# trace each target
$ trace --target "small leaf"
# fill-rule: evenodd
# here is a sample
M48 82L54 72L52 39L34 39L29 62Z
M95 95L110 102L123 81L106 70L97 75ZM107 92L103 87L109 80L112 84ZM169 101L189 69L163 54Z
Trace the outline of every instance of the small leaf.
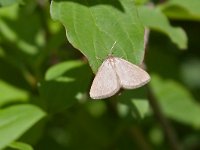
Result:
M186 34L183 29L182 29L178 27L172 27L169 22L166 16L158 9L148 8L150 7L144 6L140 6L138 10L139 11L139 15L141 19L141 20L146 27L162 32L168 36L170 36L169 37L173 43L175 43L178 47L182 49L186 49L187 47L187 38Z
M0 0L0 6L6 6L16 4L18 3L19 4L23 3L23 0Z
M194 99L190 94L189 91L179 84L174 81L170 80L162 80L159 76L153 75L152 76L151 87L153 91L153 93L160 104L163 111L167 116L177 121L194 126L199 128L200 126L200 116L199 118L200 110L200 106Z
M135 0L135 4L138 5L143 5L149 1L150 0Z
M0 81L0 106L1 106L8 103L13 102L19 101L22 102L28 101L29 95L29 93L28 92L18 88L19 87L15 87L1 80Z
M199 79L200 75L200 60L198 59L193 58L193 59L186 60L182 62L181 69L181 73L182 81L187 85L193 89L196 88L200 88L200 77Z
M68 62L63 62L52 67L47 71L45 77L46 81L42 82L40 88L41 97L45 100L47 108L49 112L56 112L61 111L65 109L73 104L78 100L83 98L85 93L88 89L88 83L90 82L91 78L91 72L88 66L82 62L80 61L66 61Z
M34 4L29 4L31 5L26 5L22 7L18 5L14 5L0 9L0 35L5 44L6 43L7 43L7 47L3 45L2 49L4 50L4 54L7 58L6 59L8 60L16 66L21 67L30 63L33 66L36 62L36 58L40 57L42 56L38 54L45 53L40 49L44 48L45 42L45 38L44 33L41 29L42 25L40 18L40 13L36 11L33 14L33 8L30 9L29 7Z
M149 111L149 104L147 98L147 92L145 87L133 90L122 91L124 92L120 95L119 95L117 99L118 99L120 103L118 103L118 108L119 114L122 118L123 117L134 119L140 119L145 117L145 116Z
M14 142L10 144L9 147L19 150L33 150L33 148L29 145L25 143L19 142Z
M135 64L139 64L142 62L144 54L144 29L138 17L138 13L133 0L121 0L117 1L109 0L100 0L96 1L92 0L82 1L84 0L69 1L65 1L53 0L51 4L51 15L54 20L58 20L65 26L66 30L67 37L69 41L73 46L81 51L88 59L93 71L96 72L102 62L96 58L105 59L110 53L110 49L116 40L116 44L113 49L112 54L115 56L122 57L126 59Z
M199 22L200 18L200 1L198 0L169 0L158 7L160 7L160 8L168 17L178 19L198 20Z
M149 104L147 100L148 99L133 99L132 102L138 110L139 113L141 117L142 118L146 117L145 116L149 111Z
M50 80L58 79L59 77L63 75L69 70L73 69L77 67L79 67L83 65L83 62L79 61L67 61L69 62L64 62L57 64L53 66L49 69L48 70L45 75L45 80L49 81Z
M1 149L7 146L12 142L17 139L26 131L38 121L43 117L45 116L45 114L42 110L35 106L25 104L27 105L19 105L13 106L3 109L0 110L0 149Z

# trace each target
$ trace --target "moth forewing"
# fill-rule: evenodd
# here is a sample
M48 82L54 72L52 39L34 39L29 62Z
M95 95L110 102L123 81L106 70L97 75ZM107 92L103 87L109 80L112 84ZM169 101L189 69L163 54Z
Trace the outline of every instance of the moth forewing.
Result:
M102 99L107 98L112 96L118 92L120 88L120 84L117 76L113 66L109 58L105 60L100 67L93 81L90 91L90 97L94 99Z
M140 87L144 85L150 81L150 77L148 73L136 65L133 64L123 59L116 57L115 58L115 70L119 79L121 87L125 88L126 89L134 89Z

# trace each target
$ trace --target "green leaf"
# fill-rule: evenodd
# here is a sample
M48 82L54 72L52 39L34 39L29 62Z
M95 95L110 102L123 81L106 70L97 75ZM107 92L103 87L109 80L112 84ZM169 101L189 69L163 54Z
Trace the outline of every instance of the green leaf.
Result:
M200 88L200 79L199 81L200 73L200 60L195 58L191 59L185 60L182 62L181 69L181 74L180 74L182 78L182 80L187 86L192 88L192 89L196 88Z
M94 117L99 117L103 115L104 114L105 114L107 107L104 101L95 101L95 103L87 103L87 108L89 113Z
M200 106L194 99L190 94L189 91L182 86L176 82L172 80L164 80L159 77L160 76L152 75L151 87L156 99L159 102L164 114L173 119L180 122L196 127L200 128L200 116L199 118L200 110Z
M159 31L167 35L171 40L174 43L180 48L182 49L186 49L187 47L187 38L186 34L183 29L182 29L178 27L172 27L169 22L169 21L165 15L158 9L152 8L150 8L146 6L140 6L138 10L139 11L139 15L141 19L141 20L146 27Z
M160 8L168 17L178 19L198 20L199 22L200 18L200 1L198 0L169 0L158 7L160 7Z
M19 4L23 3L23 0L0 0L0 8L2 6L6 6L16 4L18 3Z
M21 67L30 63L33 67L37 60L36 58L44 51L41 51L45 43L45 36L43 30L41 30L42 25L39 10L37 13L37 11L33 13L34 7L33 8L29 8L31 4L21 7L18 5L12 5L8 7L4 7L0 9L0 38L1 36L3 42L8 44L6 45L8 46L3 45L2 48L4 51L4 57L7 57L7 61L8 60L16 66Z
M28 92L18 88L19 87L16 87L5 82L1 80L0 81L0 106L1 106L8 103L13 102L19 101L22 102L28 101L29 95L29 93Z
M149 1L150 0L136 0L134 1L136 5L143 5Z
M49 69L48 70L45 75L45 80L49 81L50 80L59 80L59 77L65 74L66 71L67 73L67 71L72 69L77 68L83 65L83 62L79 61L66 61L68 62L63 62L55 65L53 66Z
M10 144L9 147L19 150L33 150L33 148L29 145L25 143L19 142L14 142Z
M96 1L92 0L61 1L57 0L53 0L51 4L51 15L54 20L58 20L65 26L66 30L67 37L69 41L73 46L81 51L88 59L93 71L96 72L102 62L97 58L103 59L107 58L110 53L110 49L116 40L116 44L113 49L112 54L115 56L122 57L135 64L139 64L142 62L144 55L144 29L138 17L138 13L133 0L121 0L117 1L109 0L100 0Z
M119 102L118 105L118 111L120 116L126 118L130 120L135 119L140 119L145 117L145 116L149 111L149 104L147 98L147 94L146 87L145 87L133 90L122 91L124 92L122 94L117 97L119 98L117 98Z
M9 145L9 144L17 139L26 131L38 121L43 117L45 116L45 114L42 110L35 106L31 105L15 105L17 106L13 106L3 109L0 110L0 149L1 149Z
M49 112L56 112L61 111L65 109L84 97L85 92L88 91L88 87L89 87L88 83L90 83L91 77L91 72L88 66L89 65L87 65L80 61L68 61L56 65L52 67L46 72L45 79L46 81L42 82L40 88L41 97L45 100L46 105Z

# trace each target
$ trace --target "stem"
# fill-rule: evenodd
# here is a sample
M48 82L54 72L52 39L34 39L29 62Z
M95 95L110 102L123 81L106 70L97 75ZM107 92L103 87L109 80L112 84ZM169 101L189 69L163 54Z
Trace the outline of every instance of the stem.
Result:
M167 0L161 0L158 2L163 3Z
M160 123L161 126L165 134L171 148L171 150L181 150L181 148L177 138L174 130L169 121L164 115L159 105L152 92L153 91L150 91L148 92L149 96L149 101L155 115Z
M137 126L133 125L130 129L130 132L132 136L134 139L134 141L136 141L139 148L139 149L146 150L151 150L151 147L147 141L146 141L142 132Z

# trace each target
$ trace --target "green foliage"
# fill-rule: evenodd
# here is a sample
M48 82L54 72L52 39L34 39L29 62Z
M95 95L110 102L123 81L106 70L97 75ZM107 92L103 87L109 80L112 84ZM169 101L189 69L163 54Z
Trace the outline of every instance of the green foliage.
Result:
M200 19L200 8L199 10L200 1L198 0L183 0L185 1L179 0L169 0L169 1L160 6L160 7L164 12L166 15L172 18L179 19L197 20L199 21Z
M58 20L65 26L66 30L67 37L69 41L72 45L78 49L87 57L92 68L95 73L101 64L101 63L97 58L105 59L109 55L112 45L116 40L116 44L111 53L115 56L122 57L136 64L140 64L142 62L144 53L143 40L144 32L143 25L140 23L136 9L134 5L134 1L126 0L117 1L107 0L93 1L95 0L81 1L83 0L73 1L55 1L57 0L51 2L51 15L53 19Z
M15 105L17 106L12 106L2 110L0 110L0 116L1 120L0 129L0 149L4 148L6 146L18 138L27 130L34 124L39 120L45 115L43 111L38 108L34 106L28 105Z
M11 5L17 3L22 3L24 1L22 0L0 0L0 6L6 6Z
M9 147L19 150L33 150L33 149L30 145L20 142L14 142L10 144Z
M200 115L200 79L199 27L200 13L200 0L169 0L165 1L135 0L54 0L50 3L46 0L33 1L29 0L0 0L0 132L0 149L37 150L50 150L81 149L85 150L96 149L117 149L121 150L138 149L171 149L180 144L184 148L189 150L200 149L199 141ZM90 100L88 93L93 77L102 63L109 55L120 57L147 69L152 79L150 83L141 88L133 90L122 90L114 96L105 100ZM145 50L144 29L150 29L149 37L145 37L148 41ZM169 141L173 141L178 144L173 146ZM177 142L173 137L174 135L178 137ZM111 49L116 40L116 45ZM185 49L185 51L178 50Z
M185 32L181 28L177 27L178 28L172 27L169 23L169 22L167 18L160 10L153 8L152 8L145 6L140 6L138 12L139 10L139 16L140 16L143 23L146 27L151 28L155 30L157 30L164 33L169 36L169 37L178 47L182 49L186 49L187 47L187 38Z
M174 81L165 81L161 80L158 76L153 75L152 78L151 86L154 94L155 94L156 99L158 99L162 108L164 113L168 116L178 121L191 125L195 127L200 128L200 119L198 114L200 114L200 104L195 101L194 99L190 94L185 88Z
M87 91L91 78L91 74L89 68L83 62L79 61L66 61L68 62L63 62L56 65L55 65L48 70L47 71L45 77L45 81L41 84L40 88L41 98L44 99L46 106L48 111L52 113L58 112L63 110L70 106L79 100L84 99L85 92ZM80 77L80 71L82 75Z
M25 91L20 89L17 87L15 87L4 82L5 81L0 81L0 92L1 90L0 97L1 97L0 106L2 106L7 103L10 102L16 102L14 101L21 102L19 101L23 102L26 102L28 99L28 92ZM11 93L13 94L10 94Z

